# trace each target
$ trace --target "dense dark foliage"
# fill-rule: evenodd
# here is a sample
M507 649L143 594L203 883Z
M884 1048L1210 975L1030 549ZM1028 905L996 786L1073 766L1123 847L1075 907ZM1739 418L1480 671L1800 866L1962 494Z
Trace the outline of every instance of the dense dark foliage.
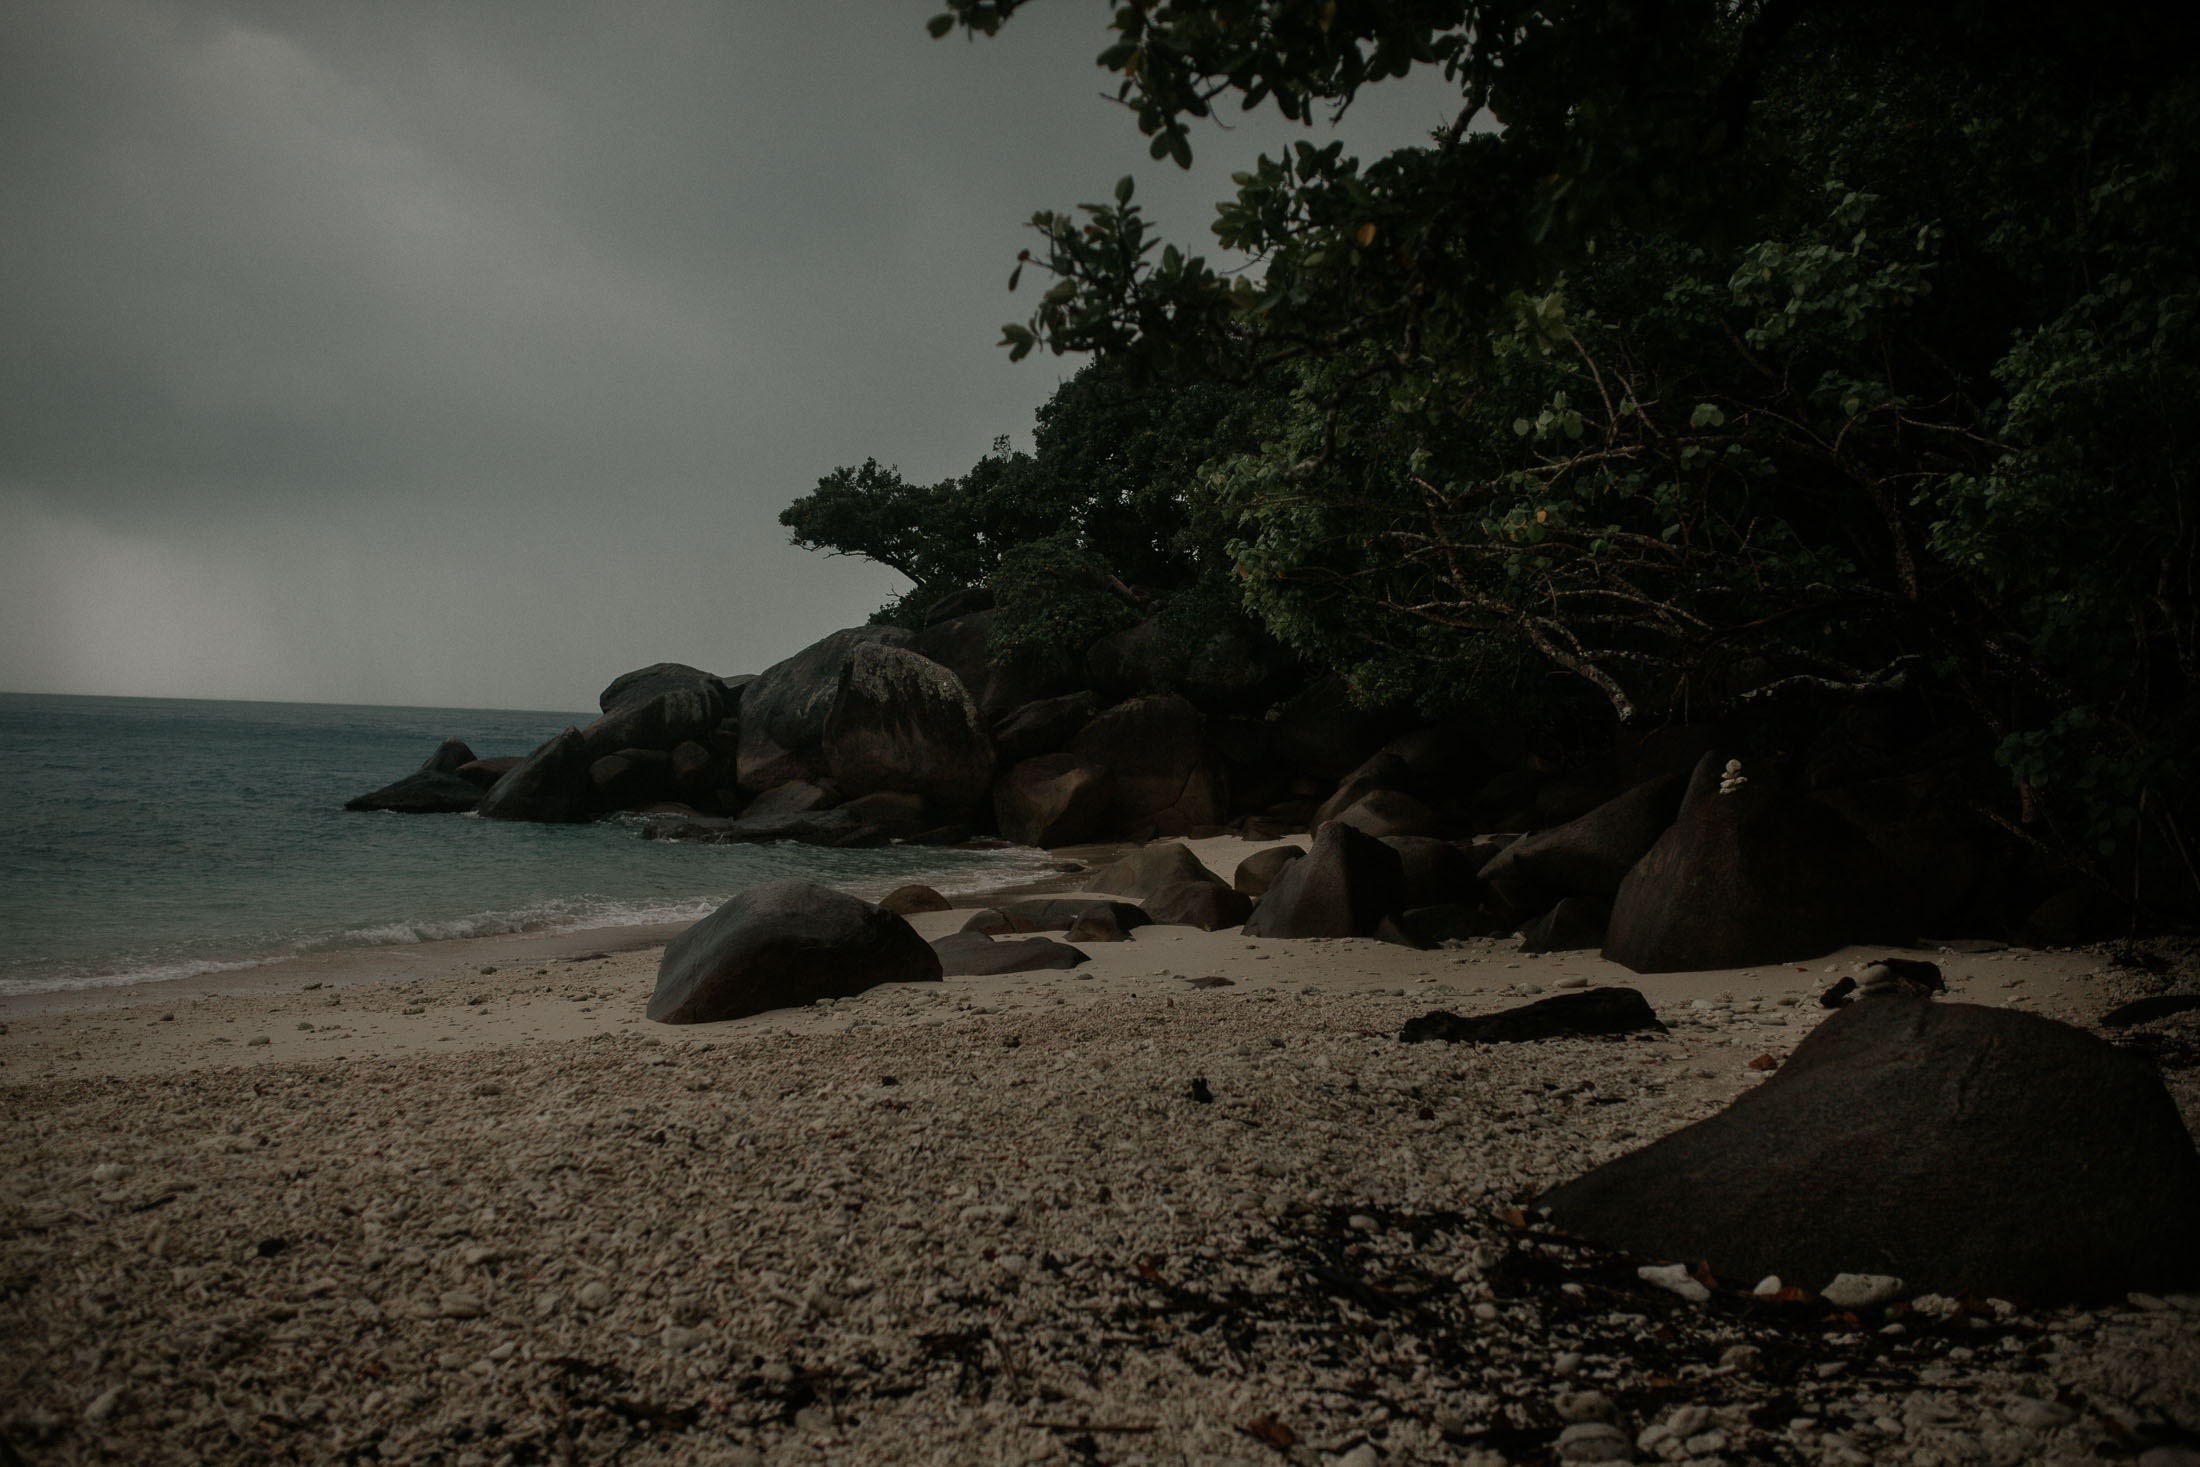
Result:
M1463 703L1545 667L1624 725L1744 714L1819 720L1847 701L1893 698L2007 770L1981 811L2147 904L2192 902L2197 842L2194 681L2200 638L2191 406L2200 396L2200 83L2153 6L1566 0L1244 0L1231 4L1122 3L1102 56L1158 156L1189 157L1190 122L1231 101L1307 117L1416 66L1441 66L1461 89L1458 117L1426 145L1365 164L1306 144L1241 176L1214 233L1258 268L1232 273L1150 235L1127 182L1110 201L1034 218L1046 290L1004 345L1101 357L1051 408L1035 461L1006 459L930 492L924 514L895 514L960 559L939 567L826 517L848 495L892 502L846 470L788 512L799 540L872 554L929 587L986 578L1011 542L1052 538L1141 582L1235 584L1246 608L1313 664L1348 670L1363 695ZM934 30L995 31L1024 0L951 0Z

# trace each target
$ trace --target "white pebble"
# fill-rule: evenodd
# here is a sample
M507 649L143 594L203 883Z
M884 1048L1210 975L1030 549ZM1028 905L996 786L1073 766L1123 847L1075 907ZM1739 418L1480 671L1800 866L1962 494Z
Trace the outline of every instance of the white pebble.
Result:
M1851 1311L1872 1308L1896 1298L1902 1291L1904 1281L1894 1276L1840 1273L1821 1290L1822 1297L1836 1307Z
M1642 1265L1637 1268L1638 1277L1644 1281L1673 1293L1691 1302L1700 1303L1708 1301L1711 1293L1702 1283L1694 1278L1684 1264Z

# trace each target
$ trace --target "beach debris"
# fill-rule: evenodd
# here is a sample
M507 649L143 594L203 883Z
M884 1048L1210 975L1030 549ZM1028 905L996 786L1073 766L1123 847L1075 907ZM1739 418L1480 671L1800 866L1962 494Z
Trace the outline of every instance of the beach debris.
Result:
M1640 991L1631 988L1601 987L1555 994L1529 1004L1485 1015L1466 1017L1439 1010L1407 1022L1399 1036L1402 1042L1413 1043L1435 1040L1480 1043L1530 1042L1563 1037L1613 1035L1665 1029Z

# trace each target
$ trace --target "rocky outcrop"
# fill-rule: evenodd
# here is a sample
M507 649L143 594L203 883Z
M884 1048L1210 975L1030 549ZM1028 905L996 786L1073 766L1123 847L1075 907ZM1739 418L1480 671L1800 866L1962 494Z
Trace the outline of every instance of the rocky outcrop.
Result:
M1334 818L1334 822L1351 826L1364 834L1378 838L1428 835L1436 826L1434 814L1426 804L1411 795L1399 790L1380 788L1367 791Z
M526 756L483 795L476 812L484 818L560 823L586 822L593 814L593 785L589 777L590 755L580 731L570 726Z
M859 993L885 982L936 981L943 975L939 958L901 916L806 880L782 880L741 893L677 937L666 947L645 1016L663 1023L715 1022Z
M1115 783L1105 834L1119 838L1142 839L1180 835L1218 823L1223 818L1223 795L1198 712L1188 700L1174 694L1134 698L1102 712L1076 736L1071 749L1078 757L1109 770Z
M629 748L591 761L588 772L592 789L591 802L595 808L606 810L637 808L669 798L673 791L670 756L658 750Z
M1894 895L1885 888L1874 852L1862 833L1821 803L1762 783L1749 783L1729 794L1705 793L1701 769L1678 818L1624 878L1618 889L1603 956L1642 973L1728 968L1815 958L1859 940L1901 940Z
M1383 917L1404 909L1406 891L1403 867L1396 850L1342 822L1333 822L1318 832L1308 856L1284 867L1243 928L1246 936L1277 938L1372 936Z
M1522 952L1532 954L1600 949L1606 941L1611 910L1608 904L1596 897L1570 896L1560 900L1547 912L1521 929Z
M827 772L828 763L822 750L826 721L839 688L842 673L855 646L873 644L907 648L914 636L899 628L866 626L838 631L761 673L741 690L741 727L737 771L740 788L757 794L794 779L813 779Z
M625 701L584 728L581 734L592 758L629 748L668 751L685 741L707 741L720 723L732 714L736 703L717 679L705 679L686 686L667 688L650 696Z
M998 829L1004 838L1022 845L1052 847L1088 842L1101 830L1109 814L1114 796L1114 783L1107 769L1070 753L1055 753L1028 759L1015 766L993 789L993 808Z
M1553 1190L1540 1200L1559 1227L1650 1259L1706 1264L1718 1279L1743 1285L1768 1275L1816 1292L1842 1273L1893 1276L1907 1292L1996 1297L2045 1305L2122 1299L2128 1291L2167 1293L2200 1283L2200 1155L2152 1066L2066 1024L2009 1010L1887 997L1841 1009L1803 1040L1783 1067L1720 1113Z
M906 884L895 889L882 898L879 904L883 909L905 916L916 914L950 910L953 906L949 899L932 887L920 884Z
M830 772L843 793L851 797L886 791L916 795L944 818L959 817L983 800L991 784L995 759L985 724L967 691L951 672L914 651L874 642L854 644L841 667L837 689L822 727L822 747Z
M1480 894L1473 857L1455 843L1425 836L1385 836L1384 842L1399 854L1406 884L1405 907L1410 908L1448 904L1472 904Z

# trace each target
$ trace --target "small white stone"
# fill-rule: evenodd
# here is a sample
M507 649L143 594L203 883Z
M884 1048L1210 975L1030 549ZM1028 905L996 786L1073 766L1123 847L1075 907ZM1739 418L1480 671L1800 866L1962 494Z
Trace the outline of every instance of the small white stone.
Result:
M1587 978L1582 976L1570 976L1557 979L1552 985L1555 989L1578 989L1585 988L1588 982Z
M1757 1283L1752 1291L1755 1296L1768 1297L1779 1294L1785 1286L1779 1276L1775 1274L1766 1276Z
M676 1352L686 1351L703 1343L705 1337L699 1330L679 1325L669 1325L662 1331L661 1342L666 1350Z
M1611 1400L1600 1391L1585 1390L1577 1392L1561 1392L1554 1399L1554 1407L1561 1420L1569 1423L1614 1420L1616 1410Z
M85 1409L84 1417L87 1422L97 1424L105 1421L114 1414L121 1400L122 1387L118 1385L109 1388L93 1400Z
M124 1163L106 1162L95 1166L92 1171L91 1178L93 1182L103 1184L125 1179L134 1174L134 1168Z
M1701 1282L1695 1279L1685 1265L1675 1263L1667 1265L1642 1265L1637 1268L1638 1277L1644 1281L1678 1295L1691 1302L1700 1303L1708 1301L1711 1293Z
M610 1288L600 1280L591 1280L581 1286L576 1295L576 1301L581 1307L593 1310L600 1309L610 1303L612 1296Z
M1335 1467L1378 1467L1379 1459L1377 1452L1371 1444L1363 1442L1334 1459Z
M1580 1351L1563 1351L1556 1356L1553 1363L1553 1373L1561 1378L1570 1378L1579 1373L1584 1359Z

